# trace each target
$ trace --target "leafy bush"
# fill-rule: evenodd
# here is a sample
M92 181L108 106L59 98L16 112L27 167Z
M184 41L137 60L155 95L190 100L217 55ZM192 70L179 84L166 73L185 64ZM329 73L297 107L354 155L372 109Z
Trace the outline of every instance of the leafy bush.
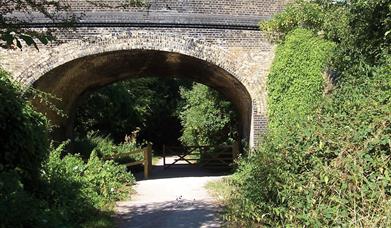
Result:
M9 80L7 73L0 69L0 130L2 133L0 139L0 172L7 171L11 171L15 170L19 174L27 188L33 188L38 181L42 162L47 158L48 153L47 126L47 122L43 115L33 110L32 106L24 99L20 88L18 87Z
M302 28L309 29L318 34L322 35L327 39L335 42L339 45L338 50L339 54L334 56L335 58L334 63L339 66L339 70L346 70L353 64L358 64L363 58L370 64L375 64L382 56L378 54L385 50L389 51L391 46L391 5L388 0L355 0L347 1L343 0L339 1L317 0L313 1L297 0L288 5L283 12L275 16L272 20L261 23L261 29L268 33L283 39L286 34L297 28ZM348 67L343 69L340 67Z
M124 142L117 144L108 136L103 137L99 135L99 132L90 131L86 137L76 139L74 145L74 150L80 153L84 161L90 157L91 153L95 151L96 155L101 158L105 158L112 157L116 155L126 154L135 151L140 151L144 147L146 143L138 144L136 140L137 136L137 131L133 131L132 136L126 136ZM143 153L131 154L133 155L126 156L126 162L143 160Z
M56 217L51 215L50 211L46 211L43 209L48 207L47 203L38 199L25 189L18 172L12 170L0 172L0 227L40 227L45 226L49 223L53 224L57 224Z
M183 103L179 109L180 113L179 115L183 128L183 133L180 139L183 144L192 146L197 145L218 145L224 143L228 143L234 140L237 133L236 116L231 103L223 98L218 92L213 90L202 84L195 84L189 89L181 88L181 95L183 99Z
M93 220L98 220L113 225L109 216L114 202L127 198L130 194L131 188L135 181L134 177L129 173L126 172L126 168L118 165L112 162L103 162L93 153L86 164L78 155L67 155L61 159L63 145L52 151L47 162L43 165L40 187L34 192L26 191L17 172L12 171L0 173L1 180L0 185L0 227L59 227L63 226L70 227L79 227L83 224L89 224Z
M50 149L48 144L46 119L40 114L34 111L18 87L11 83L6 73L0 70L0 126L2 134L0 138L1 145L0 170L0 227L79 227L92 225L91 220L100 221L99 224L113 225L110 216L112 204L116 201L128 196L130 189L130 185L134 184L134 177L126 171L125 167L116 164L112 162L104 162L98 159L94 153L86 164L78 155L67 155L61 159L63 145L49 153Z
M47 201L51 203L51 207L57 209L67 224L80 224L89 221L89 216L98 216L103 211L109 210L114 202L123 199L129 195L130 191L130 186L134 184L135 180L133 176L126 172L126 167L117 165L111 161L102 162L93 152L86 164L78 155L67 155L61 159L62 146L51 152L50 157L44 168L44 177L47 183Z
M86 181L89 182L98 194L109 203L117 201L129 195L129 188L125 188L135 184L134 176L126 172L126 168L127 167L115 164L113 161L106 161L104 162L97 157L95 153L92 153L90 158L86 166L85 175Z
M49 203L49 208L55 212L61 219L60 221L64 224L74 225L82 223L89 219L86 215L96 214L98 207L94 207L92 200L99 196L98 194L90 189L89 183L85 181L82 175L85 169L85 164L78 156L72 155L68 155L61 159L62 147L60 147L52 151L48 160L43 169L43 176L45 188L43 190L42 195L46 197L43 199Z

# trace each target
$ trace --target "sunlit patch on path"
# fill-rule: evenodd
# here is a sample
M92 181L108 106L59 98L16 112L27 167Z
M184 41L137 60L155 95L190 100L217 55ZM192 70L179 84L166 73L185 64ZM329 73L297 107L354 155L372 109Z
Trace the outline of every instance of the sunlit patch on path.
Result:
M183 165L164 170L161 166L156 167L152 173L152 178L149 180L140 180L135 187L136 193L131 201L121 202L117 202L117 222L119 227L160 227L164 228L187 227L221 227L221 221L219 217L219 212L221 208L207 191L204 186L210 181L222 178L225 175L221 173L210 172L194 167Z

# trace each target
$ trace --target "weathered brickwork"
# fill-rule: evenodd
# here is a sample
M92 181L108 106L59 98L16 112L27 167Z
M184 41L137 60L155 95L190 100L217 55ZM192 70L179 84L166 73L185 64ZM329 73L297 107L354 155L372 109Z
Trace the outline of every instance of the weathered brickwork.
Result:
M64 99L64 110L70 114L78 97L82 95L86 90L136 75L138 77L151 72L158 76L185 77L214 87L228 96L241 112L244 135L253 146L266 129L267 125L266 102L266 78L274 57L274 46L264 36L260 31L217 28L198 28L182 26L170 28L117 26L110 24L117 13L111 13L106 10L104 14L94 14L102 9L92 8L77 1L70 0L75 10L85 10L90 16L88 20L103 23L95 26L80 26L75 29L57 32L58 42L45 46L40 46L39 52L32 47L27 47L22 50L0 50L0 63L3 68L12 73L14 79L26 86L35 86L54 93ZM253 21L255 17L270 16L281 9L286 1L276 1L224 0L217 3L205 0L198 1L188 0L151 1L150 10L183 13L188 15L186 21L171 21L170 24L181 23L189 23L188 19L194 20L195 16L205 18L214 14L225 15L221 18L231 18L228 14L238 16L243 24ZM132 64L133 58L138 55L143 56L143 63ZM216 17L210 16L208 23L220 23L215 21ZM110 75L110 79L103 76L93 76L105 72ZM161 61L161 68L148 61ZM128 10L138 12L143 10L133 8ZM42 18L37 17L36 22L41 22ZM128 13L120 20L126 20ZM103 2L120 2L112 0ZM199 71L202 75L194 75Z
M265 16L270 16L282 10L283 6L286 4L287 0L221 0L217 1L205 0L146 0L145 3L150 6L147 8L151 11L168 11L181 13L204 14L208 14L212 15L216 14L233 15ZM145 7L129 7L97 8L85 1L71 0L65 0L71 5L74 10L85 11L119 11L117 10L126 11L144 11ZM128 0L95 0L96 4L104 5L119 6L127 5Z

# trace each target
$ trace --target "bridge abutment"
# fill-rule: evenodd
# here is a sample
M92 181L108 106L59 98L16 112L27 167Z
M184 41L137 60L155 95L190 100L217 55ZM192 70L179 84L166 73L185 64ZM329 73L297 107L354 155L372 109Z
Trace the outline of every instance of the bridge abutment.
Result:
M166 1L172 5L171 10L159 8L159 1L151 1L154 5L149 9L132 8L120 11L90 9L80 5L80 1L70 0L77 11L85 10L86 18L70 30L59 29L56 33L57 41L47 46L40 45L38 50L31 47L25 47L21 50L0 50L0 66L10 72L15 80L27 87L32 86L62 98L58 104L69 116L79 97L88 91L123 79L152 76L185 78L208 85L223 93L235 106L240 114L241 129L242 136L248 140L251 146L256 145L258 140L267 129L266 79L274 57L274 47L257 28L258 21L269 17L280 10L286 1L255 1L239 3L226 2L228 8L216 8L221 2L198 7L190 6L204 1ZM29 27L39 31L48 26L56 26L38 17ZM65 127L70 124L49 110L44 111L61 126ZM242 8L234 7L235 4L242 4ZM174 18L180 14L182 20ZM252 10L245 8L251 6Z

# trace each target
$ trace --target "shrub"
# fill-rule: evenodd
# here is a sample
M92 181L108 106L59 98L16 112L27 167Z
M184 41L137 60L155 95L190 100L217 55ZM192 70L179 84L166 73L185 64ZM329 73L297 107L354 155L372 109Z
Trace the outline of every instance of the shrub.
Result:
M13 170L0 172L0 227L36 227L45 226L51 220L55 220L55 218L50 218L48 215L51 213L46 213L42 209L48 206L45 201L41 201L33 196L30 192L26 191L20 177L19 173Z
M131 187L135 182L134 176L126 172L126 167L124 166L115 164L113 161L103 161L98 158L94 152L93 152L90 157L89 161L86 165L85 176L87 182L89 182L101 198L106 200L106 202L99 200L98 204L105 203L109 203L117 201L124 198L129 195L130 191L126 186Z
M274 17L270 21L262 22L260 26L262 30L280 38L281 40L291 31L297 28L303 28L311 30L338 44L338 53L335 57L334 64L342 71L349 69L352 64L357 64L363 59L370 64L375 64L381 57L380 53L385 50L390 51L391 43L391 5L388 0L355 0L347 1L343 0L339 1L318 0L312 1L300 0L296 0L287 5L284 11Z
M126 172L126 168L111 162L102 162L93 153L86 164L79 155L66 155L62 158L64 144L54 150L49 154L46 119L40 114L35 112L20 89L9 81L7 73L0 71L0 129L2 133L0 140L1 145L0 170L0 227L80 227L84 222L88 225L99 223L91 223L90 220L95 219L102 224L110 224L110 210L114 202L128 196L130 191L130 185L134 184L134 177Z
M130 192L130 186L134 184L135 180L131 174L126 172L126 167L118 165L110 161L101 161L93 152L86 164L78 155L67 155L61 159L62 146L51 152L50 157L44 168L44 177L47 183L46 201L50 202L50 206L59 212L66 224L80 224L89 221L90 217L96 217L104 211L110 210L114 202L126 198Z
M143 144L138 144L136 140L137 135L137 131L133 132L132 136L126 136L124 142L117 144L108 136L103 137L99 135L99 132L90 131L85 138L76 138L74 145L74 150L81 153L83 159L86 160L91 157L91 153L95 151L96 155L101 158L105 158L112 157L116 155L126 154L135 151L141 151L142 147L148 143L144 142ZM126 156L124 162L137 161L143 160L143 152ZM122 161L116 161L121 163Z
M8 74L0 69L0 130L2 134L0 138L0 172L14 170L19 173L26 188L33 188L38 181L42 162L47 158L49 152L48 149L49 147L47 137L47 121L43 115L33 110L32 106L26 100L23 96L21 89L11 82L8 78Z
M72 225L80 224L86 221L91 214L96 214L99 207L95 207L92 200L99 195L90 189L90 184L84 179L85 163L76 155L67 155L62 160L61 155L63 146L58 147L60 148L53 149L48 160L43 169L44 188L42 194L44 196L44 200L49 203L49 208L57 213L60 216L62 223Z

